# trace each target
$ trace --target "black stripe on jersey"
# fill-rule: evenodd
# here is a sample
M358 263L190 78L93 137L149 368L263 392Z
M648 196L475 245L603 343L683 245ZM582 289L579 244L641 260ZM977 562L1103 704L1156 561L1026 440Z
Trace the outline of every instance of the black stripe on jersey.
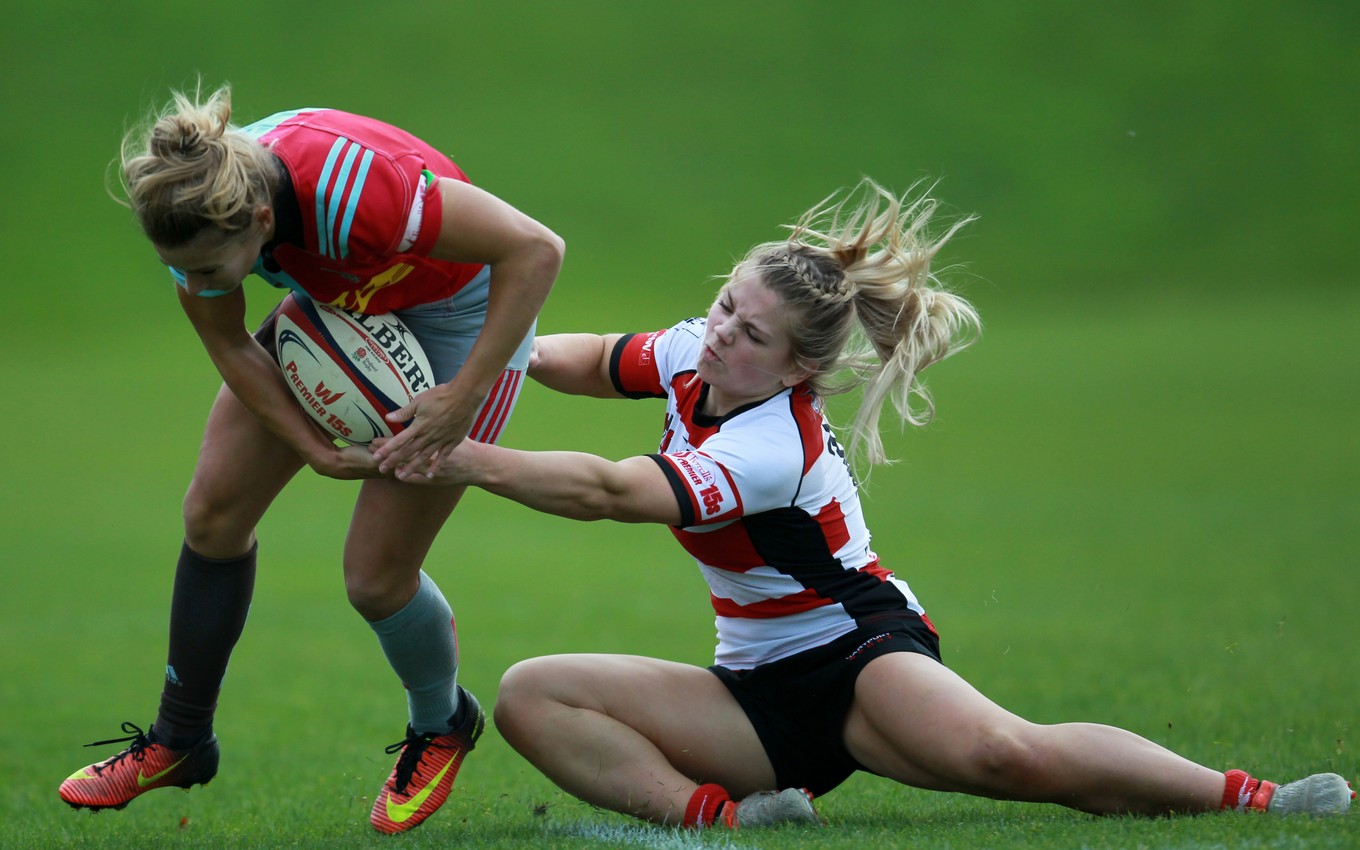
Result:
M623 397L631 399L663 398L666 396L645 392L634 392L625 390L620 381L619 366L624 349L629 341L638 334L626 334L618 341L611 353L610 358L609 374L615 390Z
M798 483L790 504L796 504L807 476L807 471L812 467L812 461L808 456L808 443L802 432L802 422L797 415L795 407L796 395L791 391L788 397L789 416L799 431L799 440L803 455L801 459L801 469L805 472L798 477Z
M697 522L696 514L689 489L673 466L656 454L646 455L656 462L666 476L676 498L680 509L681 519L676 527L683 528L693 525Z
M790 576L823 598L842 604L849 615L857 620L886 611L902 611L906 600L896 586L874 575L857 570L846 569L831 551L820 525L805 510L795 507L786 507L746 516L741 520L754 548L768 566Z

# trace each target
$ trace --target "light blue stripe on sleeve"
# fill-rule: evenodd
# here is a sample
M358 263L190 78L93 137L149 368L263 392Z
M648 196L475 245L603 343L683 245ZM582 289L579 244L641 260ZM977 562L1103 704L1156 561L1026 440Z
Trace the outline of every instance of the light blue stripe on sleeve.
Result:
M339 236L339 255L342 259L348 255L348 240L351 226L370 165L374 156L373 151L366 149L362 158L359 170L349 197Z
M350 143L331 191L326 223L328 237L334 232L345 187L352 169L354 161L361 147L358 143ZM326 255L334 259L339 259L339 247L332 243Z
M325 212L325 190L330 178L336 160L342 148L349 142L342 137L335 141L328 155L315 190L316 218L318 249L322 255L329 255L330 241Z

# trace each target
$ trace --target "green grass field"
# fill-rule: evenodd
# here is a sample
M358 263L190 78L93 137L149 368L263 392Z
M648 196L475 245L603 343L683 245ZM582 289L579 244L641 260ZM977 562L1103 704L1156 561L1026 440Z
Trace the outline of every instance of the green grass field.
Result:
M7 202L0 215L9 322L0 603L0 847L235 847L1050 848L1360 848L1360 822L1213 816L1179 820L1096 819L1064 810L926 793L860 775L818 803L825 829L701 835L646 828L565 797L489 730L438 817L395 841L370 832L366 815L404 725L405 699L370 632L344 601L338 555L355 485L300 476L263 524L257 596L221 700L222 772L208 788L151 794L119 813L71 812L55 795L62 778L102 754L79 746L152 719L159 690L181 499L217 378L174 302L165 273L101 181L125 123L195 75L234 82L241 121L298 105L334 105L385 117L447 144L476 180L555 227L569 242L567 265L539 326L543 331L652 329L701 311L732 257L829 192L867 173L899 190L927 176L952 208L982 215L949 250L988 327L980 345L927 374L941 410L931 428L886 438L900 464L875 471L866 501L878 553L912 585L943 632L946 661L1005 707L1041 723L1085 719L1124 726L1215 768L1240 766L1280 780L1329 769L1360 783L1360 558L1359 288L1355 91L1360 13L1343 4L1240 3L1226 16L1159 2L1076 11L1053 2L980 10L900 3L641 6L614 1L568 6L411 3L326 12L246 0L221 21L196 7L143 0L115 9L63 1L8 11L0 36ZM559 651L627 651L704 664L712 658L712 616L699 575L663 529L570 523L474 492L451 520L427 566L455 605L463 651L461 681L491 705L500 673L519 658ZM658 405L559 398L529 387L505 439L516 446L641 454L656 445ZM272 293L251 282L252 308L264 311Z

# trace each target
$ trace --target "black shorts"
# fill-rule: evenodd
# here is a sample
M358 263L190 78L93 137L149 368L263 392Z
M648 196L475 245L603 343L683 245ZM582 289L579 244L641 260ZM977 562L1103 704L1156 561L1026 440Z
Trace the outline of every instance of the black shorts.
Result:
M278 359L277 347L275 343L276 319L282 305L282 298L279 303L275 305L256 330L253 335L259 345L264 348L277 363Z
M776 788L804 787L818 797L830 791L856 771L866 769L851 756L844 745L844 724L853 699L856 678L868 663L879 656L896 652L914 652L941 661L938 638L928 621L909 613L866 619L859 628L823 646L749 670L733 670L716 665L709 668L731 692L751 722L776 773Z

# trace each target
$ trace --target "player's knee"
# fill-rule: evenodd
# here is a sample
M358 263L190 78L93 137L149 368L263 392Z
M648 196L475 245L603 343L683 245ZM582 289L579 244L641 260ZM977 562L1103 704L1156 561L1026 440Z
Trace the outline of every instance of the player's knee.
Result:
M987 726L977 732L972 743L967 760L972 779L988 791L1007 795L1017 788L1028 787L1041 780L1044 770L1044 758L1041 750L1024 730L1009 725Z
M505 739L518 749L520 740L531 735L535 724L535 718L542 716L542 706L551 700L552 684L554 672L551 658L531 658L512 665L503 675L500 682L494 714L495 726Z
M385 619L397 613L411 601L416 587L408 578L379 570L363 570L351 569L347 563L345 571L345 586L348 601L357 612L370 622Z
M497 730L516 748L520 747L517 741L528 740L547 722L553 711L568 704L562 693L563 656L549 656L517 662L500 679L500 687L496 699L495 719Z
M550 656L532 658L520 661L511 666L501 677L498 702L507 702L513 705L545 698L552 688L552 682L556 678L554 658Z
M234 519L228 501L215 497L210 490L195 483L190 486L181 505L186 541L196 552L211 557L229 557L250 547L253 528L241 528Z

